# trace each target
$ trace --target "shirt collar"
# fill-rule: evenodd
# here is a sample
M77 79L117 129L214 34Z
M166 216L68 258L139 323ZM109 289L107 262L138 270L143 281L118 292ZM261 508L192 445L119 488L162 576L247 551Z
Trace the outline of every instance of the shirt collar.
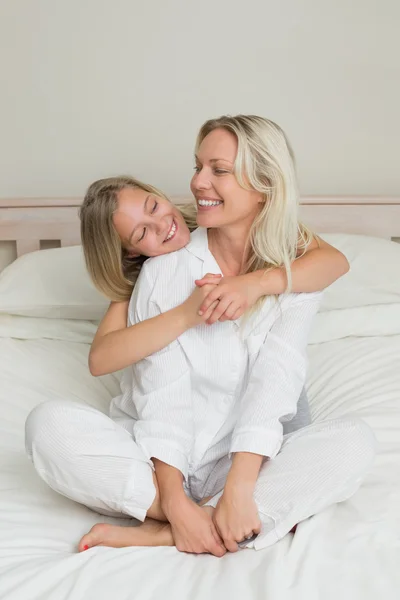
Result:
M203 262L202 272L202 276L208 273L219 274L223 274L218 264L209 249L208 244L207 228L199 227L191 233L190 240L185 249L198 258Z

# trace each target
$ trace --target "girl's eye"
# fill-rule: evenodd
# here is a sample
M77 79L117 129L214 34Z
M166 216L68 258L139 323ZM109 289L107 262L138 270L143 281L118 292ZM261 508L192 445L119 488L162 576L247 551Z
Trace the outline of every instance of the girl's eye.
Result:
M196 166L195 165L194 170L197 174L198 173L200 172L201 168L202 167Z
M146 232L146 227L145 229L144 227L143 232L141 236L138 240L138 242L142 241L144 237Z
M152 214L156 211L158 204L158 203L156 200L155 203L151 212Z

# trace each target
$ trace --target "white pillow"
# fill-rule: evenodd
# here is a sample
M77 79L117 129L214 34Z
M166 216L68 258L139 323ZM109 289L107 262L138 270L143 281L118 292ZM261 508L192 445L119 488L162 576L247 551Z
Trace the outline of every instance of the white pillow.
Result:
M81 246L74 246L39 251L27 254L19 258L6 268L0 275L0 313L24 316L54 318L90 320L98 320L102 318L109 302L94 287L86 270Z
M384 239L360 235L338 234L321 234L321 237L344 254L350 263L350 271L327 289L324 294L320 311L324 311L381 304L400 303L400 244Z
M400 335L400 303L394 303L392 304L382 304L349 308L344 308L336 310L324 311L320 311L316 316L313 322L309 339L309 344L314 344L351 337L360 337L391 336Z

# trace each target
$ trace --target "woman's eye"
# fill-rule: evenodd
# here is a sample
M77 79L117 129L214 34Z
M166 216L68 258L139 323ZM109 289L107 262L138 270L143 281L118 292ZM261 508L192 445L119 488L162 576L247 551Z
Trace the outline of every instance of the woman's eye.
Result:
M151 212L152 214L156 211L158 204L158 203L156 200L155 203Z
M223 174L229 173L229 171L222 169L214 169L213 172L218 175ZM195 166L194 169L195 172L198 173L202 170L202 167L198 166Z
M142 241L144 237L146 232L146 227L145 229L144 227L143 232L141 236L138 240L138 242Z

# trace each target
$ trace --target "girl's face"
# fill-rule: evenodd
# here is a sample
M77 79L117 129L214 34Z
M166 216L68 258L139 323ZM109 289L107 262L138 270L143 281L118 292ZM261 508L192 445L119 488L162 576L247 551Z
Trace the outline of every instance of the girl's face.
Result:
M205 137L200 146L196 158L195 174L191 182L191 190L196 199L198 212L197 217L197 222L199 226L210 228L218 228L236 225L244 227L249 227L258 213L263 199L262 194L256 191L243 189L239 184L233 172L238 146L236 135L220 127L214 130Z
M123 247L127 249L131 256L144 255L150 257L168 253L181 249L189 242L190 232L179 210L167 200L138 188L132 188L126 187L118 193L118 207L113 217L114 226L121 240Z

